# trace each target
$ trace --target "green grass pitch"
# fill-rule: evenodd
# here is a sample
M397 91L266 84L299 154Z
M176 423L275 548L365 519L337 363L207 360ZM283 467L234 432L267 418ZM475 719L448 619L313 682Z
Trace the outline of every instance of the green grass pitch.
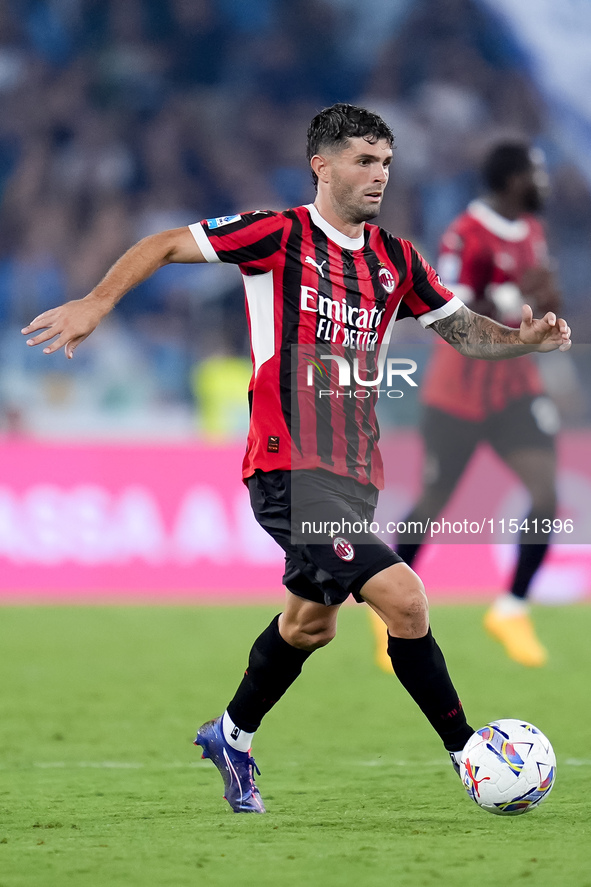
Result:
M478 883L591 887L591 712L589 682L591 607L536 608L538 630L552 653L548 667L530 671L511 663L481 629L482 606L435 606L431 622L474 728L496 717L519 717L532 721L549 735L558 755L556 788L540 809L519 817L495 817L478 809L466 796L435 734L396 681L373 666L373 640L363 606L343 607L336 641L310 658L300 679L266 719L253 749L263 775L257 779L269 811L267 816L236 816L222 799L222 781L210 761L201 761L192 740L199 723L221 712L240 679L252 641L281 605L242 607L6 607L0 610L0 887L173 887L187 885L258 887L436 887L467 887Z

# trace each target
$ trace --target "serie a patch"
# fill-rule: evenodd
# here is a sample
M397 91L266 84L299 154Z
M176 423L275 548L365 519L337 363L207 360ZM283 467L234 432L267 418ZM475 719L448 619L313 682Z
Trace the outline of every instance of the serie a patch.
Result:
M241 219L241 214L236 214L234 215L224 216L213 219L207 219L206 222L209 229L211 230L222 227L226 225L231 224Z

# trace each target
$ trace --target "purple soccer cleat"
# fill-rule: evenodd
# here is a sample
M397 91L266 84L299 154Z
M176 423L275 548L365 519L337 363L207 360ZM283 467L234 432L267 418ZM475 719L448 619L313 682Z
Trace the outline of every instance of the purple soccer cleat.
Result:
M248 752L240 752L228 745L224 738L222 728L222 718L219 717L202 725L199 729L194 743L202 748L202 758L212 760L222 776L225 788L225 797L235 813L265 813L266 811L254 779L253 770L260 774L254 760Z

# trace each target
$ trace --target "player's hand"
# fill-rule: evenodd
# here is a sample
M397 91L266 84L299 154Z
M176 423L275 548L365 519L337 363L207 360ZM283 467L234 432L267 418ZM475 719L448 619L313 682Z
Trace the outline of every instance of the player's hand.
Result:
M532 309L528 304L522 306L522 321L520 327L520 339L522 343L533 347L539 351L550 351L554 350L567 351L571 346L571 331L565 319L557 318L553 312L549 312L541 319L534 319Z
M98 325L106 313L98 303L88 298L71 301L63 305L40 314L27 326L20 331L25 335L29 335L38 331L43 330L37 335L28 339L26 345L31 346L52 342L42 350L44 354L52 354L64 346L66 358L71 359L77 346L86 339Z

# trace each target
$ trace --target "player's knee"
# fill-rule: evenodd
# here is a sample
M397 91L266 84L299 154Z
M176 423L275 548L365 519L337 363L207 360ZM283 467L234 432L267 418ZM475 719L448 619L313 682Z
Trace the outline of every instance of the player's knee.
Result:
M399 565L400 569L394 568L390 577L391 581L386 592L376 601L387 621L388 628L391 634L401 637L420 637L426 634L429 624L429 613L428 602L424 586L418 575L405 565Z
M420 633L426 633L429 622L429 615L428 602L423 584L417 576L417 582L410 587L405 595L398 598L396 603L397 617L399 623L406 626L409 631L413 634Z
M323 629L312 633L308 633L306 638L309 645L308 649L316 650L329 644L334 638L336 634L336 628L331 627L327 627Z
M317 621L305 623L293 624L284 626L284 634L285 640L293 646L311 652L327 645L336 636L336 624Z

